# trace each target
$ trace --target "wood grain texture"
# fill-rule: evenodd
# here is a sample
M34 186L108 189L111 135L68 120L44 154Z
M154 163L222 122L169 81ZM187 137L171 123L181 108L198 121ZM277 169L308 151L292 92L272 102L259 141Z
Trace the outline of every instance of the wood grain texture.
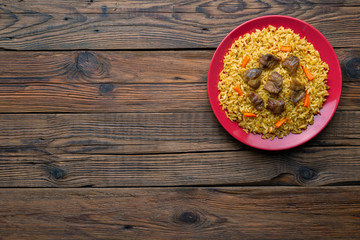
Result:
M13 154L17 156L28 156L32 154L36 155L40 153L57 154L143 154L182 153L216 151L229 151L249 149L248 147L232 137L220 126L213 113L209 112L194 112L192 113L122 113L86 114L6 114L0 115L0 154ZM306 146L337 146L341 145L354 146L360 146L360 111L338 111L328 126L316 137L306 144Z
M360 182L360 150L358 146L310 147L303 146L292 150L278 152L256 151L251 149L239 151L195 152L183 153L151 154L141 155L137 154L125 155L66 154L53 154L46 152L36 154L29 148L29 155L3 152L0 156L0 187L82 187L86 186L97 187L110 187L127 186L140 187L163 186L224 185L291 185L298 186L341 185Z
M16 51L0 51L0 70L0 83L7 83L11 84L20 83L65 83L69 84L90 83L114 83L121 84L144 83L150 84L157 83L202 83L206 82L209 65L214 51L203 50L203 51L196 50L194 51L70 51L50 52ZM337 52L341 58L347 58L347 62L355 57L349 50L340 48ZM360 55L360 48L357 53Z
M207 111L211 111L207 93L207 83L197 84L120 84L29 84L19 85L2 85L0 89L0 113L38 113L42 112L51 113L62 113L67 112L76 113L130 112L134 113L139 112L153 113ZM360 94L360 82L344 82L341 98L338 109L351 111L360 110L360 100L358 97Z
M5 67L1 69L0 112L187 112L195 110L202 111L210 111L207 94L207 71L213 51L188 51L182 52L176 51L142 52L47 52L43 53L23 52L0 52L0 63ZM342 67L344 79L343 93L339 107L340 110L359 110L359 101L357 97L360 93L359 54L359 48L353 49L338 49L337 51Z
M222 239L360 239L360 69L360 47L359 22L360 0L295 0L289 1L267 0L223 1L209 0L123 0L5 0L0 2L0 101L0 239ZM207 71L215 49L223 38L235 27L252 18L272 14L292 16L308 22L321 31L334 47L340 62L343 75L343 88L339 107L329 125L317 136L305 144L289 150L273 152L256 150L237 141L221 127L211 110L207 94Z
M0 189L0 234L3 239L34 239L62 239L67 238L80 239L232 239L360 239L359 225L360 203L360 187L352 187L292 188L287 187L229 188L187 188L169 189L163 188L141 189Z
M334 47L359 47L360 39L357 33L359 28L357 23L359 8L358 1L337 1L328 3L305 1L292 1L292 3L276 1L241 1L230 3L204 0L196 1L156 1L143 5L138 1L126 1L122 3L106 1L100 1L93 5L93 1L62 1L58 3L53 1L36 1L34 5L28 1L24 3L13 0L2 4L0 9L2 17L0 28L0 47L6 49L42 50L95 49L155 49L196 48L215 48L226 35L237 26L250 19L265 15L287 15L299 18L311 24L324 34Z
M195 109L199 111L210 111L210 106L207 97L206 83L200 84L178 84L173 84L71 84L34 84L12 85L2 85L0 89L0 112L189 112ZM355 87L350 89L351 94L356 94L359 89L356 85ZM344 96L343 105L348 105Z
M191 51L63 51L57 52L11 51L0 51L0 83L13 84L18 83L22 84L27 83L65 83L69 84L90 83L115 83L119 84L142 83L205 83L207 79L207 75L210 62L215 50L193 50ZM339 60L343 74L343 82L360 82L360 48L336 48L335 50Z
M311 4L316 5L326 5L330 7L346 7L359 6L360 4L357 0L327 0L298 1L290 1L286 3L268 0L257 1L249 0L245 0L241 2L237 1L231 1L219 3L212 1L199 0L193 1L182 0L178 1L168 0L139 1L133 0L124 0L120 2L109 0L98 0L94 1L90 0L59 0L54 3L50 4L49 1L41 0L23 0L19 1L13 0L7 0L3 5L9 6L14 8L13 12L18 13L23 13L28 9L39 12L56 13L73 13L75 8L80 13L103 13L102 7L107 6L107 13L118 13L123 10L129 10L139 12L152 12L157 10L159 12L186 12L188 13L195 12L197 6L201 6L202 8L215 10L218 9L222 9L226 12L230 12L230 10L241 7L250 9L255 8L275 8L280 6L289 5L295 7L301 5L307 6Z

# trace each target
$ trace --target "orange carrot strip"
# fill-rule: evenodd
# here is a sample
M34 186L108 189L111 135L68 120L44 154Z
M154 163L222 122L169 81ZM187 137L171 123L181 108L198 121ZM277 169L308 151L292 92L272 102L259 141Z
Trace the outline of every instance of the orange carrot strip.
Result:
M250 58L248 55L245 55L245 56L241 65L241 68L245 68L246 64L249 62Z
M306 76L309 80L310 81L312 81L314 78L310 72L306 67L307 66L303 65L302 68Z
M288 120L286 117L282 119L275 123L276 128L278 128L284 123L286 123L284 122Z
M244 116L247 117L257 117L257 115L253 113L244 113Z
M234 89L239 95L240 96L244 95L243 94L243 93L239 86L235 86Z
M306 92L304 102L304 106L308 108L309 108L310 102L310 97L308 93L307 94L307 90Z
M291 52L292 50L291 46L281 46L280 49L281 51L286 52Z

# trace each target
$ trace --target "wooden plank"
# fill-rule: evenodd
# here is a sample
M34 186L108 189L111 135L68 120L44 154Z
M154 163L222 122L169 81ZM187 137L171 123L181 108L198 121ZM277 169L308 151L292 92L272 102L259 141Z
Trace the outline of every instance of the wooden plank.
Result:
M194 112L192 113L116 113L94 114L6 114L0 115L0 155L10 155L23 156L38 155L39 153L60 154L148 154L220 151L231 151L248 149L248 147L230 136L220 125L211 112ZM337 146L341 145L360 146L360 111L338 111L328 126L315 138L306 144L306 146Z
M68 1L57 4L52 1L45 1L33 7L30 3L24 4L12 1L1 5L2 20L0 26L0 47L6 49L40 50L97 49L155 49L196 48L215 48L228 33L237 26L250 19L265 15L287 15L299 18L311 24L324 34L334 47L357 47L360 43L360 38L358 32L358 17L359 7L357 1L349 1L349 3L339 1L334 4L314 4L310 2L292 4L282 3L278 1L260 2L256 1L240 2L236 4L223 4L219 2L195 1L166 2L162 3L157 1L151 6L147 3L143 8L137 1L127 1L124 7L114 2L109 6L101 3L95 6L96 11L88 13L87 2L83 1L72 4Z
M199 111L209 111L210 108L207 97L206 83L202 84L34 84L12 85L1 85L0 92L0 112L188 112L196 110ZM352 88L351 93L355 94L359 88Z
M130 188L116 189L0 189L0 235L5 239L40 239L160 239L356 239L360 238L359 226L360 202L360 187L345 187L298 188L288 187L269 187L243 188L239 187L225 188L185 188L171 189L167 188L135 189Z
M20 84L1 85L0 92L0 113L15 113L42 112L49 113L74 112L88 113L111 112L160 112L158 113L174 112L211 111L207 93L207 84L130 84L111 84L106 83L102 84L42 84L31 83L19 85ZM342 95L338 109L351 111L360 110L360 99L356 96L360 96L360 82L344 82Z
M157 186L230 185L295 185L314 186L334 184L346 184L350 182L360 182L360 150L358 146L324 147L310 147L302 146L294 150L275 152L247 150L238 151L196 152L171 154L119 155L71 154L54 154L47 152L34 154L30 148L28 155L3 152L0 156L0 187L82 187L86 186L101 187L130 186L134 187Z
M200 7L204 9L215 10L219 8L224 12L233 12L240 9L242 10L246 9L259 8L259 9L273 7L271 8L287 7L295 7L301 4L306 6L311 5L327 5L333 7L348 7L359 6L360 4L357 0L329 0L325 1L321 0L315 0L303 2L293 1L284 3L277 1L268 0L259 2L260 1L247 0L240 2L226 2L218 3L215 1L211 2L203 0L191 1L156 0L148 1L124 0L120 3L112 0L98 0L94 1L88 0L85 1L81 0L58 0L55 2L51 2L43 0L23 0L19 1L15 0L7 0L4 7L11 7L15 13L23 13L30 10L34 12L59 13L73 13L76 8L80 14L89 13L103 13L104 6L106 6L106 14L115 14L125 10L127 11L148 12L182 12L193 13L197 12L196 7Z
M207 71L213 51L172 51L168 52L66 52L62 53L4 52L0 53L0 65L4 66L0 73L1 86L0 91L0 112L172 112L176 111L180 112L199 111L210 111L207 95L206 85ZM344 84L339 110L359 110L360 103L357 97L360 93L358 67L358 59L359 48L353 49L341 49L337 50L344 74Z
M121 83L202 83L206 82L208 69L215 50L209 50L197 51L192 51L66 51L56 52L0 51L0 83L8 83L12 84L17 83ZM359 64L360 48L337 48L335 50L342 68L344 82L352 81L359 82L360 74L358 68Z
M77 83L119 83L123 84L138 83L202 83L206 82L209 63L215 51L203 51L94 51L66 51L56 52L0 51L0 83ZM339 56L348 58L348 61L354 58L347 49L338 49Z

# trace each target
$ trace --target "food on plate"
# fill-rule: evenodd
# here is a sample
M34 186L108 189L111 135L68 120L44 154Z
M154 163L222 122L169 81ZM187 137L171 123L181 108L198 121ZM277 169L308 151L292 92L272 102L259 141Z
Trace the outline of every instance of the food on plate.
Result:
M239 95L240 96L244 95L243 94L242 91L239 86L235 86L234 89Z
M257 117L257 115L253 113L244 113L244 117Z
M305 74L309 81L312 81L314 78L311 73L304 64L302 67Z
M263 100L260 96L259 94L253 92L249 92L247 96L248 96L248 97L252 103L253 105L256 109L261 111L263 107Z
M245 82L250 86L255 89L256 89L260 86L261 80L259 77L261 74L262 70L259 68L253 68L255 69L250 69L245 72Z
M310 107L310 96L307 92L306 90L305 95L304 102L304 106L308 108Z
M266 108L270 110L273 114L278 114L284 111L285 109L285 102L281 99L275 99L269 98L267 102L267 106Z
M282 86L283 80L280 74L274 71L274 72L271 73L268 80L264 86L264 89L268 91L268 92L273 94L277 94L282 90Z
M288 28L269 26L263 29L256 29L253 33L248 33L235 40L224 58L223 69L220 74L220 81L218 85L219 93L219 102L229 119L236 122L246 133L261 134L263 138L282 138L291 133L297 134L305 130L309 124L313 124L315 115L319 114L320 110L325 102L328 95L327 76L329 69L328 65L322 61L319 53L312 44Z
M302 99L305 95L305 86L301 83L295 79L292 79L290 86L291 91L290 96L290 101L294 103L296 103Z
M280 49L280 51L287 52L291 52L292 49L291 46L281 46Z
M284 68L288 70L290 75L292 75L296 74L299 64L299 59L295 56L291 56L286 59L285 60L282 64Z
M242 63L241 68L245 68L246 65L250 59L251 58L247 55L245 55L243 60Z
M281 59L271 54L266 54L262 56L259 61L260 61L260 67L263 69L271 69L277 65L281 60Z

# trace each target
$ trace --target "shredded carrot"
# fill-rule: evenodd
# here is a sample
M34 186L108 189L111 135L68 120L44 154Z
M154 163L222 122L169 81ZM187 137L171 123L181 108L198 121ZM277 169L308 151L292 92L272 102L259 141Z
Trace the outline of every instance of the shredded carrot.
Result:
M312 74L310 72L306 67L307 66L303 65L302 68L306 76L309 80L310 81L312 81L314 78Z
M309 108L310 104L310 97L308 93L307 94L307 90L306 92L304 102L304 106L308 108Z
M282 123L286 123L284 122L288 120L286 117L282 119L275 123L276 128L278 128L282 125L284 124Z
M249 62L250 58L248 55L245 55L243 61L241 65L241 68L245 68L246 64Z
M280 49L281 51L286 52L291 52L292 50L291 46L281 46Z
M253 113L244 113L244 116L247 117L257 117L257 115Z
M240 96L244 95L243 94L243 93L239 86L235 86L234 89L239 95Z

